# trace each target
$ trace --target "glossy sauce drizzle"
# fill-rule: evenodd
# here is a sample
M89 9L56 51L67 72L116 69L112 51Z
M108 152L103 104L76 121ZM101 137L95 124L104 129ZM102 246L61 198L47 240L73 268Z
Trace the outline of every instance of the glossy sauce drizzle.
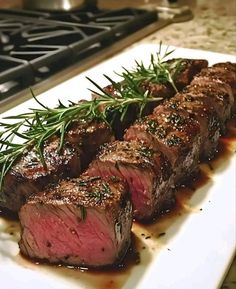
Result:
M159 217L156 221L151 224L141 224L134 222L132 231L133 231L132 237L133 243L123 263L116 267L110 269L98 271L72 267L54 266L46 264L40 264L34 263L20 255L14 256L14 260L22 266L30 269L52 274L64 277L68 280L79 284L83 284L83 287L95 289L118 289L124 286L133 270L137 270L137 280L134 281L133 286L137 284L148 266L149 266L153 257L161 250L172 250L168 246L168 241L177 234L179 229L184 225L184 221L187 216L192 213L201 213L202 209L200 204L205 195L204 193L211 185L215 169L227 166L229 160L236 151L236 119L234 118L227 124L228 132L226 136L220 138L219 145L219 150L214 159L209 162L200 164L200 172L197 178L190 181L179 189L176 194L176 204L173 209ZM4 232L14 237L15 241L18 241L20 232L19 223L13 218L6 218L6 214L0 211L1 220L6 224ZM191 203L192 196L198 197L199 202Z

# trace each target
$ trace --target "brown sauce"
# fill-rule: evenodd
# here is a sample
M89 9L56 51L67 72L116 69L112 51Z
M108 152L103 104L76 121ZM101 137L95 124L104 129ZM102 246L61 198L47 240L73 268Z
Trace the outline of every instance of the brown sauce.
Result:
M9 238L14 239L16 240L14 241L18 241L20 233L20 225L19 223L17 214L10 212L7 210L3 208L0 208L0 223L1 223L3 228L2 231L4 233L9 234Z
M54 266L46 264L38 264L30 261L19 254L13 259L22 266L32 270L41 271L43 274L48 272L54 276L57 275L77 284L83 284L84 287L94 289L118 289L124 286L133 270L141 267L144 275L145 269L150 265L153 253L157 254L161 250L172 250L168 246L168 241L177 234L178 231L184 224L185 219L192 213L201 213L202 209L199 205L205 196L204 192L212 185L212 177L217 170L222 170L227 167L228 162L234 153L236 153L236 119L234 118L227 124L228 132L226 136L220 138L218 152L215 158L209 162L201 163L200 168L200 172L197 178L191 180L179 189L176 194L176 204L173 209L159 217L156 221L151 224L140 224L134 221L133 228L133 243L123 263L116 267L106 270L88 270L85 268L79 268L58 266ZM19 224L12 215L11 218L0 210L0 221L6 222L4 232L12 236L16 236L18 242L20 229ZM136 283L133 286L138 283L143 273L137 275ZM194 206L191 202L193 197L195 198Z
M231 119L227 122L226 126L227 128L227 132L226 137L227 135L230 139L232 137L236 137L236 117L235 117Z
M19 253L14 259L17 263L24 267L28 269L35 270L42 272L42 274L48 273L53 274L54 277L58 275L58 276L63 277L71 282L79 284L80 282L84 286L89 289L118 289L123 287L135 266L136 265L140 264L140 257L143 245L136 236L135 234L132 234L132 245L128 251L124 261L116 267L99 270L93 269L82 268L78 268L71 266L65 266L45 264L33 262ZM150 263L150 255L149 253L144 256L142 262L142 266L144 260L146 264Z

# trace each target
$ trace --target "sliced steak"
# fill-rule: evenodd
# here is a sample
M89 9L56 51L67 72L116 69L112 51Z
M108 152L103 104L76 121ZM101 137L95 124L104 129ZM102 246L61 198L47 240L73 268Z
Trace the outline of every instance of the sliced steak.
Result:
M80 156L82 152L78 148L66 142L63 149L59 155L58 148L59 142L58 138L54 138L53 140L46 142L44 150L44 158L47 166L43 165L35 149L28 151L20 158L6 175L4 181L3 193L6 200L0 204L2 206L17 212L29 196L42 190L45 186L62 178L69 176L76 176L80 174L81 170Z
M199 72L203 69L208 67L208 61L200 59L184 59L180 62L181 64L179 69L179 73L175 74L173 78L176 86L179 91L185 88ZM182 59L173 59L169 61L166 62L172 62L175 67L176 63Z
M194 171L197 167L200 143L200 127L198 122L192 118L190 116L185 110L181 110L169 107L165 105L160 105L155 109L153 114L137 121L126 131L124 138L127 141L137 140L145 143L148 147L152 148L156 151L161 151L171 163L173 170L174 178L176 182L183 178L187 173L189 174Z
M75 145L79 147L83 152L81 160L81 167L83 171L95 156L98 151L99 147L105 143L113 141L114 137L111 128L104 122L95 120L90 122L86 121L75 122L69 130L66 135L66 140L70 143Z
M233 92L234 96L236 96L236 79L235 64L226 63L225 65L221 63L222 64L216 64L212 67L210 67L201 71L200 76L207 77L209 77L213 79L217 79L222 81L228 84L231 88Z
M38 260L79 266L94 267L108 266L120 261L124 256L129 247L131 238L132 210L127 187L122 181L117 178L110 178L105 181L98 177L92 178L87 176L83 176L77 179L66 180L30 198L27 202L21 209L19 214L22 230L21 239L19 243L21 251L24 255Z
M212 157L215 153L217 147L220 134L219 118L212 104L211 98L207 97L203 94L200 93L196 94L189 92L184 93L180 93L164 104L167 106L172 107L178 110L179 109L183 110L188 112L191 118L195 119L200 125L200 134L199 149L197 158L199 158L199 154L203 159L207 158L208 159Z
M200 82L200 83L192 85L187 86L185 90L184 89L184 93L189 93L200 97L200 98L204 97L208 99L208 101L217 114L220 122L221 132L223 133L225 129L225 123L231 116L231 112L234 101L234 99L233 94L229 92L231 91L229 89L225 89L224 85L221 83L214 81L211 82L206 84Z
M236 63L226 62L224 63L218 63L213 66L215 68L220 68L225 71L223 72L221 72L221 76L220 79L229 85L232 91L233 97L234 97L234 101L232 109L232 113L235 113L236 111ZM217 71L216 72L217 74Z
M236 72L236 63L228 62L224 62L222 63L217 63L212 66L215 67L223 67L224 69Z
M160 98L160 101L150 102L146 104L142 112L142 116L150 114L153 110L160 102L162 97L164 99L172 97L175 93L175 91L171 85L167 83L164 84L147 81L143 81L139 89L139 94L143 95L145 93L151 95L151 96ZM137 104L133 104L129 106L125 116L121 122L121 113L118 113L114 116L112 113L109 120L111 120L113 129L117 140L122 140L125 131L139 116L140 108L140 104L136 105ZM110 93L115 97L121 97L119 93L114 89L112 85L110 85L103 89ZM124 86L123 90L127 90L126 86ZM122 85L121 88L122 90Z
M131 198L134 210L134 217L139 220L146 220L151 219L154 215L159 213L172 205L174 201L173 186L173 180L171 177L171 167L167 159L160 152L155 152L151 149L135 141L129 142L116 141L103 147L103 148L96 158L90 165L86 173L91 176L96 176L98 175L104 178L116 176L123 178L127 181L131 194Z
M162 64L171 72L174 83L177 89L180 90L184 89L200 71L208 66L208 62L206 60L188 59L171 59ZM168 98L174 95L175 91L171 85L167 83L156 83L154 76L153 79L148 81L144 81L141 85L143 92L148 91L151 95L155 96L159 96L164 98ZM172 71L177 71L173 74Z
M163 100L171 98L176 92L172 85L166 81L164 76L164 80L156 79L155 73L153 73L153 76L147 75L147 80L142 80L134 86L132 82L128 82L127 80L121 82L114 85L109 85L104 88L104 92L105 91L114 97L122 97L120 91L126 91L127 94L128 92L133 85L137 93L144 94L144 93L152 96L162 98ZM185 87L192 81L193 77L199 73L202 69L208 66L208 62L205 60L183 59L172 59L163 63L163 64L169 72L176 71L173 77L175 84L178 90L182 90ZM112 126L116 137L116 139L122 139L124 134L125 129L131 125L139 116L139 107L135 105L131 105L128 109L125 117L121 123L120 118L119 114L115 116L111 115L112 122ZM142 112L142 116L145 116L151 113L155 107L159 104L161 100L160 101L152 102L147 103L145 107ZM98 97L100 96L94 95L92 97ZM150 67L150 71L154 68Z
M59 141L58 137L54 137L46 142L43 149L44 158L47 166L43 165L38 155L34 149L27 152L18 160L7 174L4 179L3 193L5 197L5 202L0 203L0 206L5 207L13 211L18 211L29 196L42 190L50 183L56 182L63 178L70 177L75 177L80 175L81 171L83 171L95 155L100 145L113 140L113 136L111 130L108 125L102 122L97 122L96 121L87 123L83 122L73 124L65 138L65 144L62 152L58 153Z
M200 85L212 87L217 89L220 93L227 94L228 94L230 98L230 103L233 99L232 113L236 112L236 71L235 67L236 67L235 63L225 62L227 63L218 63L214 65L214 66L207 69L203 69L199 74L197 77L196 76L191 84L192 85Z

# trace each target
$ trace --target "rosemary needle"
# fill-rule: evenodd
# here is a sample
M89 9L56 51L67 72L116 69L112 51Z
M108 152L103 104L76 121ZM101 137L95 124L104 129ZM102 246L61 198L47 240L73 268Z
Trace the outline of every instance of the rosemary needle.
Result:
M90 79L91 83L97 88L99 92L94 92L100 97L87 101L82 101L78 103L72 103L68 106L63 105L60 101L58 108L50 108L41 103L34 95L31 91L33 97L40 106L40 108L30 109L29 112L14 116L6 117L5 119L17 120L13 123L8 123L0 122L0 191L1 191L5 175L9 171L16 160L26 151L34 147L37 151L42 164L46 165L43 156L43 148L45 141L55 134L59 135L60 139L58 150L61 151L64 141L65 133L73 122L79 120L91 121L95 119L102 120L110 124L110 120L115 118L113 117L118 114L122 122L123 121L130 105L136 104L140 117L147 103L160 101L163 98L157 97L153 97L147 92L141 91L140 86L143 80L159 83L170 83L176 91L174 79L181 69L181 62L178 61L173 63L164 62L167 57L174 51L169 52L166 50L162 58L159 51L156 56L151 55L151 64L147 67L141 62L136 62L136 68L130 72L125 67L122 74L123 80L121 83L117 83L107 76L105 76L110 82L116 92L115 96L106 91ZM14 142L15 137L20 138L21 142ZM0 200L4 201L2 197L0 193ZM22 133L22 128L26 129Z

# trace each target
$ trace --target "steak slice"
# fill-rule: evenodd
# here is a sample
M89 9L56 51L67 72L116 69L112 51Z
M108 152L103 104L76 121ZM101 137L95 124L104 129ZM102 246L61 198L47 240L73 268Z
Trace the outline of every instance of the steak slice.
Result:
M169 71L176 70L177 65L180 67L177 69L177 73L171 77L175 80L174 81L175 85L178 90L182 90L192 81L193 77L199 73L202 69L208 67L208 62L205 60L199 59L201 60L193 59L181 59L175 58L177 59L172 59L167 61L162 64L167 67L168 67ZM147 91L153 96L159 96L164 98L168 98L174 95L175 91L172 86L168 83L156 83L154 77L153 80L148 81L144 81L141 85L143 92Z
M148 114L152 113L153 109L159 104L162 98L164 99L172 97L175 93L174 89L170 84L166 83L165 84L152 82L148 81L143 81L138 89L139 90L139 94L143 95L145 93L151 95L152 97L156 97L160 98L160 101L150 102L146 104L142 111L142 116L148 115ZM126 114L121 122L121 113L117 112L115 116L112 114L110 119L112 123L112 127L115 134L116 140L122 140L124 135L125 130L139 117L140 105L133 104L128 107ZM112 96L120 98L121 96L119 92L111 85L108 86L103 89L112 95ZM127 85L125 82L120 84L122 90L127 90Z
M212 104L211 98L206 97L204 94L196 94L189 92L184 93L180 93L164 104L167 106L173 107L176 109L183 109L189 113L191 118L195 119L200 125L200 130L199 153L197 157L199 158L199 154L203 159L207 158L207 159L211 158L214 154L218 145L218 141L220 134L219 118Z
M108 266L120 261L124 256L130 244L131 236L132 214L132 209L127 188L125 184L118 178L110 178L105 181L98 177L91 178L85 175L77 179L65 180L54 186L34 196L31 196L25 205L20 210L19 215L22 231L21 239L19 243L20 249L23 255L42 261L80 266L95 267Z
M209 72L208 73L205 69L196 77L194 79L191 83L191 86L196 85L200 86L209 87L217 90L219 96L219 93L223 95L229 95L229 102L233 104L231 109L232 113L236 112L236 78L235 65L232 63L218 63L220 64L215 64L213 67L209 68Z
M110 142L114 140L114 137L111 129L109 125L102 121L95 120L93 121L86 121L82 120L82 121L74 123L69 130L66 135L66 140L71 143L79 147L83 152L81 156L81 167L82 171L85 169L97 153L100 146L107 142Z
M199 81L199 83L197 84L187 86L183 93L187 93L194 94L201 98L204 97L208 99L208 101L217 113L220 122L221 132L223 133L225 129L225 123L231 116L231 112L234 101L234 99L233 95L229 89L225 89L224 85L221 83L214 81L209 82L207 83Z
M58 153L59 142L59 138L54 137L46 142L43 149L44 158L46 162L46 166L43 165L38 155L34 149L32 149L24 154L14 165L6 175L4 179L3 193L5 197L5 202L0 203L1 206L17 212L31 194L34 194L42 190L50 183L56 182L63 178L79 176L81 172L85 169L96 153L101 144L114 140L110 127L103 122L94 121L87 123L83 121L80 122L75 122L71 127L65 137L65 143L62 152Z
M28 151L18 160L7 174L4 179L3 193L5 198L4 202L0 203L0 205L13 211L17 212L29 196L38 192L50 183L55 182L62 178L69 176L77 176L81 171L81 166L80 157L82 152L74 146L66 142L61 153L59 155L58 151L59 139L55 137L51 140L45 143L45 145L43 153L46 164L46 166L43 165L38 154L34 148Z
M173 180L171 177L171 167L167 159L160 153L156 152L140 143L133 141L129 142L121 141L117 141L105 145L98 155L96 159L92 161L86 173L91 176L96 176L98 175L104 178L117 176L126 180L128 184L131 195L131 200L133 205L135 218L142 221L150 219L172 205L174 201L173 184Z
M226 70L228 70L236 72L236 63L228 62L225 62L221 63L217 63L212 66L215 67L222 67Z
M222 64L216 64L212 67L206 68L208 69L204 69L200 72L200 76L207 77L209 77L213 79L217 79L222 81L228 84L231 88L233 92L233 95L236 96L236 79L235 64L231 63L224 63L226 64L220 63Z
M217 90L220 95L229 95L229 103L232 104L231 113L234 113L236 110L236 98L230 85L222 80L215 78L213 78L208 76L204 76L198 75L200 76L195 77L191 83L191 87L199 86L202 87L207 87L212 88Z
M170 162L173 169L174 179L176 183L184 177L186 173L190 174L196 170L198 161L200 142L200 127L198 122L192 118L190 116L186 111L168 107L165 105L160 105L155 109L153 114L137 121L126 132L124 138L127 141L137 140L142 142L149 147L155 149L153 150L162 152Z
M174 81L177 88L180 91L186 87L192 80L201 70L208 67L208 62L207 60L199 59L182 59L183 63L182 65L181 63L180 69L178 74L174 76ZM171 62L175 65L180 59L173 59L169 61L166 63Z

